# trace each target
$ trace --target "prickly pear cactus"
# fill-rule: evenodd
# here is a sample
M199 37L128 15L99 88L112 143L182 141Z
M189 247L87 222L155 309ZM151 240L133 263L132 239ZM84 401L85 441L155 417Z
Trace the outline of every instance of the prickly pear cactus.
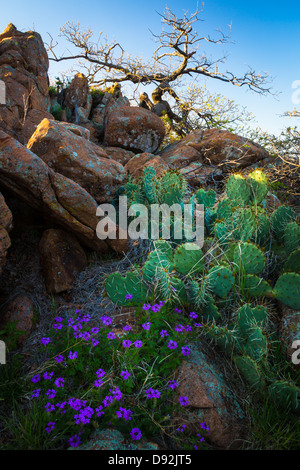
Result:
M221 298L225 298L230 291L233 287L234 283L234 276L230 269L224 266L215 266L208 271L208 275L211 289L215 294Z
M271 296L272 294L272 288L270 284L265 280L255 275L249 274L244 276L244 280L243 278L244 283L242 287L243 292L246 297L248 296L253 298L256 297L261 298L267 296Z
M299 274L300 272L300 246L299 248L290 253L284 265L283 270L285 272L294 272Z
M266 309L262 306L258 306L254 308L251 307L250 304L246 304L238 310L238 323L239 329L241 333L244 337L248 338L250 333L254 326L262 326L266 324L268 317L268 313Z
M234 263L237 271L243 272L247 274L259 274L265 268L266 262L265 256L261 250L258 247L251 243L239 243L234 252Z
M236 365L239 370L246 381L250 384L253 389L257 391L261 391L265 389L266 385L265 379L262 371L258 364L251 357L247 356L237 356L233 358Z
M156 172L154 168L152 167L148 167L144 169L143 176L143 186L145 194L150 204L153 204L158 203L157 189L156 186Z
M115 304L120 305L127 305L130 303L136 305L146 301L147 297L147 289L141 278L137 273L129 272L123 277L120 272L116 272L109 275L105 281L104 286L105 286L105 290L108 296ZM127 295L132 296L132 298L126 299Z
M242 175L238 174L233 174L228 178L226 185L226 193L228 197L232 202L233 204L238 205L246 205L250 202L251 196L251 188L248 182Z
M202 204L204 205L204 209L206 210L214 205L216 201L216 193L214 190L210 190L212 189L206 191L202 188L196 192L196 197L198 204Z
M174 253L174 266L177 272L185 275L189 274L193 274L202 271L203 267L203 253L201 249L196 244L192 243L184 243L186 244L179 245L176 249Z
M300 275L293 272L288 272L290 273L285 273L280 276L275 285L273 292L275 298L279 300L287 306L296 310L300 309Z
M249 331L249 335L245 344L245 354L253 359L258 362L267 357L268 351L268 341L262 329L258 326L252 326Z
M299 247L300 247L300 226L296 221L292 221L287 224L284 230L284 232L283 239L287 254L291 253Z
M295 213L291 207L284 205L283 205L279 207L272 213L271 220L272 230L276 238L279 243L283 243L284 241L284 232L287 224L292 221L295 220Z
M157 184L157 189L158 199L160 204L166 204L171 205L176 203L179 204L183 204L187 189L187 184L185 178L179 173L175 171L171 170L166 172L162 177L158 179Z
M260 204L266 196L268 192L268 179L264 173L261 170L257 169L255 170L249 174L247 180L250 186L251 190L251 201L252 201L256 204Z

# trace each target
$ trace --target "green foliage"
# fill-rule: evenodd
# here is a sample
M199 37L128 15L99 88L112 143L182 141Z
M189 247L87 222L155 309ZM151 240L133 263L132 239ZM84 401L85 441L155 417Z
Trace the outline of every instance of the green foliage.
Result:
M300 414L300 387L297 387L293 382L285 380L277 380L272 383L268 389L270 396L276 401L284 408L287 410L291 410L296 412Z

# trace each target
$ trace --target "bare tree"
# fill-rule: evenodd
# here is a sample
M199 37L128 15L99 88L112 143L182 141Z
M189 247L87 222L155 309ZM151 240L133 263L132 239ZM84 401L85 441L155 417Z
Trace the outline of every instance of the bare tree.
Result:
M270 93L268 73L259 74L250 68L243 76L237 76L229 70L219 71L219 67L225 62L226 57L222 57L215 60L209 59L205 52L200 53L199 49L202 43L223 44L229 42L230 35L225 35L219 30L220 37L215 39L208 36L200 36L193 26L200 21L199 16L201 11L198 7L193 14L184 13L183 18L178 18L168 7L161 17L161 21L163 26L162 31L159 35L152 34L159 45L153 54L152 58L147 62L139 57L133 57L127 54L121 45L117 42L110 43L101 31L97 41L93 43L93 33L90 28L83 30L79 23L67 22L61 29L60 35L69 41L80 52L66 56L57 57L55 53L55 43L51 37L48 49L52 56L50 60L58 62L68 60L84 60L86 73L91 84L100 86L110 82L130 82L134 84L148 84L152 83L158 86L162 84L168 84L170 93L171 85L185 77L209 77L241 87L244 86L260 94Z

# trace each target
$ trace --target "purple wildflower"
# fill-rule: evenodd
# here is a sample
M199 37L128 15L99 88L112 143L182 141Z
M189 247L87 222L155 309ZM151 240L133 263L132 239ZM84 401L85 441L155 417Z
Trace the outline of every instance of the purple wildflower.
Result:
M61 355L56 356L55 359L57 362L58 363L62 362L64 358L63 355L59 354Z
M155 390L152 388L151 388L147 390L146 391L147 398L159 398L161 393L157 390Z
M31 381L35 383L39 381L40 381L40 377L37 373L37 375L33 376L31 380Z
M133 413L130 409L126 410L125 408L120 407L119 411L116 411L117 416L120 418L122 418L123 417L125 421L130 420L131 420L131 416Z
M174 380L167 382L170 384L168 385L171 389L175 389L179 384Z
M77 411L81 409L86 403L86 401L83 401L79 399L75 399L74 397L69 399L68 403L70 407Z
M103 382L100 378L94 382L94 385L96 388L101 386L103 383Z
M114 397L110 395L111 396L106 396L102 402L104 406L105 407L109 406L113 401L113 399Z
M132 438L132 440L140 440L142 436L142 434L140 430L138 429L140 428L133 428L131 432L130 433L130 434Z
M103 410L102 412L103 408L103 406L101 405L95 409L95 411L98 417L100 417L100 416L105 414Z
M49 433L53 430L55 426L55 422L49 422L46 428L45 429L46 432Z
M186 356L188 356L190 353L190 348L187 346L183 346L181 350L183 355Z
M43 375L43 378L46 380L51 380L52 376L53 376L53 372L47 373L49 372L45 372Z
M186 425L183 424L181 427L177 428L177 431L182 432L185 430L186 426Z
M133 295L131 294L127 294L125 297L126 300L129 300L133 298Z
M32 396L30 397L35 398L39 397L39 394L41 389L35 389L37 390L33 390Z
M77 357L77 351L73 351L75 352L70 351L68 357L70 359L76 359Z
M96 373L97 377L100 378L105 377L103 376L107 373L102 369L101 368L97 370Z
M100 319L104 325L108 325L107 326L111 324L112 323L112 319L109 317L105 315L100 318Z
M185 327L183 325L179 324L179 325L175 327L175 331L180 332L184 331L185 329Z
M116 386L114 390L112 389L108 390L112 392L112 394L113 398L114 398L118 401L122 399L123 395L119 388L119 387Z
M168 347L170 349L176 349L178 345L177 344L175 341L171 340L170 342L169 340Z
M142 341L138 340L134 342L135 347L138 348L142 347L143 344Z
M143 310L147 311L148 310L152 307L151 306L150 304L144 304L142 308L143 308Z
M142 324L143 329L146 330L150 330L150 328L152 324L151 322L147 322L147 323Z
M160 333L161 337L164 338L165 336L169 336L169 335L167 331L168 330L162 330Z
M131 343L131 341L129 340L124 340L122 344L123 344L123 347L130 347Z
M47 397L48 395L48 398L52 399L50 398L54 398L57 392L57 391L53 389L49 389L46 393Z
M196 312L191 312L189 316L189 317L193 319L197 319L198 318L198 314L194 313Z
M107 335L107 338L112 340L115 339L115 334L113 332L109 332Z
M131 374L127 371L121 371L121 375L120 373L121 377L125 380L128 379Z
M155 305L151 307L153 312L158 312L160 310L161 306L162 305L156 304Z
M46 346L51 340L49 340L51 339L47 337L43 337L41 340L41 343Z
M81 442L80 437L79 438L80 432L78 436L76 435L78 434L76 434L69 439L69 443L71 447L77 447L79 446Z
M189 402L187 398L188 397L182 396L179 399L179 401L182 407L183 406L188 406Z
M57 378L54 383L57 388L65 386L64 385L65 381L64 379L60 377L61 378Z
M123 328L124 331L130 331L131 330L131 326L129 325L125 325Z
M48 402L45 406L47 412L51 412L52 411L55 409L55 406Z
M95 334L99 333L100 329L98 327L94 327L91 329L91 333L94 334Z

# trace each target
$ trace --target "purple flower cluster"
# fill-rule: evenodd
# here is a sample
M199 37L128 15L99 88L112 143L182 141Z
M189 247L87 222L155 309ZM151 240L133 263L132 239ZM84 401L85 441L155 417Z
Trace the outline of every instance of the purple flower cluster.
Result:
M76 424L82 426L89 424L94 414L99 418L107 413L104 409L117 402L124 403L123 393L118 386L109 389L109 394L102 399L102 404L95 407L92 401L88 403L93 406L87 406L87 400L83 400L73 397L64 402L53 404L48 401L44 406L47 413L53 412L56 408L58 413L62 414L67 412L69 408L76 411L72 413ZM89 331L84 331L82 324L90 321L90 315L81 315L80 310L76 310L77 318L69 318L67 323L75 338L80 338L96 347L100 341L92 336L99 334L100 328L94 327ZM141 324L144 331L150 331L152 323L151 320L151 312L158 313L164 304L163 300L153 305L145 303L142 307L145 312L149 311L148 316L148 320ZM124 419L124 421L130 421L134 414L132 410L123 406L118 409L120 410L114 411L119 419ZM133 352L132 347L139 349L143 346L143 341L125 339L121 342L124 348L130 348L126 356ZM161 393L158 389L148 388L145 392L146 400L157 399L161 397ZM103 379L106 373L103 369L99 369L95 372L97 377L94 383L94 387L98 388L104 384ZM30 379L34 383L39 382L42 378L45 380L52 380L54 372L47 372L41 375L37 374ZM80 432L69 438L69 445L72 447L78 447L81 443ZM142 432L137 426L131 429L130 435L133 441L142 439ZM190 332L193 328L189 325L178 324L174 329L176 333ZM64 387L65 381L61 376L50 383L59 389ZM45 394L48 400L54 399L59 391L50 387ZM108 326L112 324L112 318L106 315L102 315L100 319L104 326ZM169 339L166 342L166 347L172 350L178 349L178 343L173 340ZM56 330L61 330L63 319L60 317L56 317L53 328ZM187 396L179 396L179 402L182 407L188 406L189 402ZM192 352L188 346L181 346L179 342L181 349L182 356L187 356ZM124 381L129 379L131 373L126 370L122 370L119 375ZM49 421L45 430L48 434L55 428L56 424L54 421ZM68 359L73 360L77 359L78 353L73 350L68 353ZM65 360L63 354L58 354L54 359L58 365ZM179 384L174 380L168 381L168 387L174 390ZM32 398L39 398L41 389L35 389L32 393ZM45 346L51 342L51 338L43 337L40 342ZM169 337L168 330L161 330L160 333L161 338ZM114 332L110 331L107 335L107 339L112 340L116 338ZM194 312L190 312L189 317L195 321L199 316ZM130 332L133 328L128 324L122 328L126 332ZM200 423L201 429L208 431L209 427L204 423ZM187 426L183 425L176 430L179 432L183 432ZM126 294L126 300L130 300L134 297L130 294ZM92 396L97 396L98 392L95 389ZM175 312L181 313L180 308L175 308ZM194 326L201 327L202 325L194 322ZM200 443L204 440L199 433ZM71 367L70 363L64 363L65 366ZM110 379L111 374L109 374L108 379ZM87 368L91 368L90 364ZM108 383L107 379L104 383Z
M150 389L146 390L146 394L147 398L159 398L161 394L158 390L154 390L153 388L148 388Z
M91 416L95 413L94 412L93 408L89 407L88 407L81 409L78 414L74 415L74 418L76 422L76 424L80 424L84 425L89 423L90 421Z
M133 413L130 409L126 410L125 408L120 407L119 411L116 411L118 418L124 418L125 421L130 420Z

